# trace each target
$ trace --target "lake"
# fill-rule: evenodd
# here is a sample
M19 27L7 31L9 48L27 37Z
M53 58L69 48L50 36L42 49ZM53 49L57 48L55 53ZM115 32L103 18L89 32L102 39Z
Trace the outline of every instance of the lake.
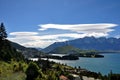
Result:
M106 74L107 75L110 71L111 69L112 71L112 72L116 73L120 73L120 53L106 53L108 54L103 54L104 56L104 58L89 58L79 57L79 60L75 60L71 61L66 60L62 61L64 60L53 60L52 58L53 61L58 62L69 65L70 66L74 67L77 66L75 67L81 66L81 68L84 68L88 70L96 72L101 72L104 76Z
M104 55L104 58L89 58L79 57L79 60L59 60L51 59L49 60L54 61L58 63L66 64L70 66L74 67L77 66L75 67L81 66L79 67L84 68L88 70L96 72L100 72L104 75L106 75L112 70L113 73L119 73L120 75L120 53L108 53L104 54L101 55Z

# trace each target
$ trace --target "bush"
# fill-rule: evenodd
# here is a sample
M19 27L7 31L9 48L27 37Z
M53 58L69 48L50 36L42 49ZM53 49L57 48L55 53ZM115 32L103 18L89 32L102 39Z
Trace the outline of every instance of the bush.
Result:
M35 80L39 74L39 68L36 63L32 62L31 61L26 71L27 78L25 79L28 80Z

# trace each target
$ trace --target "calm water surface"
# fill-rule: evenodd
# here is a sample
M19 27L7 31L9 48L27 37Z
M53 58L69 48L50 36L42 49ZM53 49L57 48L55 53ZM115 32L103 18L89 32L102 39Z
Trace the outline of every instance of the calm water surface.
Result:
M53 61L59 63L66 64L70 66L74 67L77 66L75 67L81 66L79 67L84 68L88 70L96 72L100 72L104 75L107 75L112 69L112 72L117 73L119 73L120 75L120 53L106 53L108 54L103 54L104 56L104 58L86 58L80 57L79 60L60 60L50 59L48 60ZM32 58L32 60L39 60L36 58ZM60 55L61 56L63 55L59 54L58 57ZM58 54L54 54L52 55L56 55Z
M96 72L100 72L104 75L107 75L110 71L111 70L113 71L111 72L118 73L120 74L120 53L110 53L108 54L103 54L104 56L104 58L86 58L80 57L79 60L67 61L69 60L58 60L50 59L53 61L60 63L66 64L73 67L81 66L81 68L84 68L88 70Z

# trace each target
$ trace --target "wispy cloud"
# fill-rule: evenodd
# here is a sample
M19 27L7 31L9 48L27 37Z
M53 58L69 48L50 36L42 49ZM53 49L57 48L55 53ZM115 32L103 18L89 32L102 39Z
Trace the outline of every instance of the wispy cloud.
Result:
M100 36L98 37L106 35L104 34L96 34L98 33L84 34L73 33L61 34L47 35L38 36L37 34L35 35L31 35L25 36L27 35L23 33L27 33L25 32L19 32L22 33L21 36L19 33L19 35L13 32L12 31L12 36L14 33L14 37L8 38L9 40L19 43L24 46L29 47L42 47L43 48L55 42L61 42L69 40L69 38L73 39L80 38L87 36Z
M97 24L64 24L66 25L62 24L45 24L39 25L40 27L39 31L40 30L41 31L46 30L51 28L54 29L67 30L79 33L89 33L93 32L98 33L105 33L113 31L113 29L112 28L116 26L117 26L117 24L105 23L101 23Z
M17 36L26 36L37 35L39 33L35 32L11 32L10 35Z
M99 37L108 36L109 34L107 33L115 30L113 29L116 25L117 27L117 24L107 24L103 23L105 24L101 23L103 24L79 24L69 25L53 24L49 24L39 25L40 27L39 32L14 32L10 33L10 37L8 39L15 42L19 43L24 46L29 47L39 47L43 48L46 47L51 44L55 42L59 42L66 41L71 39L82 38L86 36L90 36ZM56 34L51 31L51 35L49 31L49 34L47 34L39 35L42 33L40 32L42 29L42 32L51 28L53 29L64 30L68 30L69 32L70 33L66 32L68 33L62 33L62 30L61 33L57 34Z
M14 37L9 37L8 39L15 42L19 43L24 46L31 47L42 47L43 48L55 42L60 42L70 40L66 38L69 38L67 37L74 38L78 38L81 36L77 36L80 34L71 34L73 33L67 34L61 34L49 35L45 35L39 36L36 34L37 35L28 35L28 36L25 34L23 34L27 32L19 32L17 33L15 32L16 33L13 32L9 34L12 35L14 34ZM31 34L33 33L31 31L31 33L29 32ZM19 33L19 34L19 35L17 34ZM20 33L22 34L20 35Z

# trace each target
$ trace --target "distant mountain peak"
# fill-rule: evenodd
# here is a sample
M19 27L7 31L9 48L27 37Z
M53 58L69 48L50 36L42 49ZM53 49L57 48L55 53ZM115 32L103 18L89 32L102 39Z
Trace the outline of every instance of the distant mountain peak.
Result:
M89 50L93 49L91 50L105 51L120 51L120 38L113 38L115 37L108 38L104 37L96 38L92 36L93 37L88 37L80 38L68 41L62 42L57 42L52 44L46 48L41 51L48 52L49 52L55 49L55 48L67 45L67 44L75 47L81 49Z

